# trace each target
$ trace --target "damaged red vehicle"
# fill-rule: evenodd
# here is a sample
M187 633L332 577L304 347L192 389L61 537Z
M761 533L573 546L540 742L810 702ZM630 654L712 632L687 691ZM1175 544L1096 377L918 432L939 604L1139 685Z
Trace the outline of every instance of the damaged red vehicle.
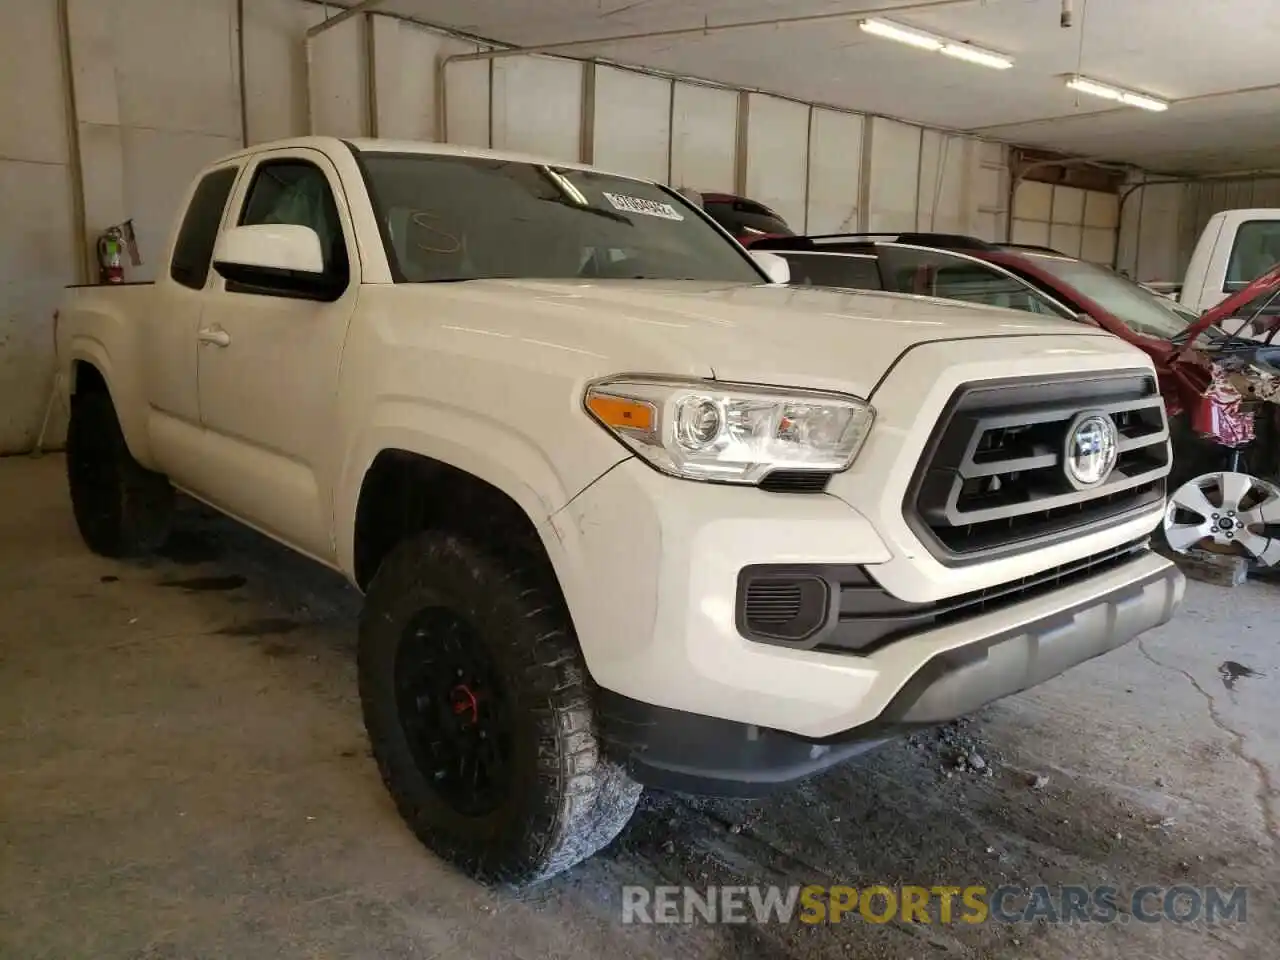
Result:
M1175 457L1164 526L1165 539L1171 548L1182 553L1193 548L1245 556L1255 570L1276 570L1280 564L1280 346L1271 345L1280 325L1280 264L1193 322L1165 359L1156 361L1166 383L1166 408L1177 405L1181 414L1169 417ZM1226 334L1207 344L1197 339L1215 325Z
M914 233L761 238L752 247L783 255L791 266L793 283L881 290L978 302L1091 322L1143 350L1153 360L1167 411L1174 454L1164 532L1170 546L1179 552L1197 547L1244 554L1256 568L1280 567L1280 347L1269 344L1280 324L1280 266L1200 316L1105 267L1045 248L985 242L968 236Z

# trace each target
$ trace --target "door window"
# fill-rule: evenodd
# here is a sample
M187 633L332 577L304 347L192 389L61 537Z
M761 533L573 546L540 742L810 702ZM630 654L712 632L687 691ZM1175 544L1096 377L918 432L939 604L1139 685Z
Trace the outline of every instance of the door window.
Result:
M1234 292L1244 289L1247 285L1280 262L1280 220L1255 220L1242 223L1238 228L1229 261L1223 291Z
M173 280L192 289L204 289L224 208L238 173L239 167L225 167L211 172L204 176L194 190L181 224L171 257L170 275Z
M289 159L264 161L256 170L239 221L240 225L275 224L289 224L310 227L319 236L325 271L343 287L349 278L349 264L342 226L332 191L324 173L312 163L302 160Z

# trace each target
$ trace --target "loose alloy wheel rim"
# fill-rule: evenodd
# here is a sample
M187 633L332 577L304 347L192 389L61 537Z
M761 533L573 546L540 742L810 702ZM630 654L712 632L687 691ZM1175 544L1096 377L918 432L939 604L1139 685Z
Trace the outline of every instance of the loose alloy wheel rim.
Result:
M1163 523L1165 537L1171 548L1182 554L1199 545L1218 552L1231 552L1247 556L1266 567L1280 562L1280 532L1274 525L1280 524L1280 487L1268 481L1243 473L1225 471L1204 474L1185 483L1170 496Z
M454 810L467 817L482 817L496 810L505 800L510 779L511 727L507 700L495 668L474 630L452 610L428 607L414 616L406 627L396 659L394 680L399 718L416 764L430 787Z

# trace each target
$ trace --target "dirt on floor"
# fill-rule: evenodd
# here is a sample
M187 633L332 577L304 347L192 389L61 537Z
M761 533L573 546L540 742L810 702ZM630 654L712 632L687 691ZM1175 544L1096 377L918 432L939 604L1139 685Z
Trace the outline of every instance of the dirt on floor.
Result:
M359 598L340 578L190 504L164 557L122 564L93 556L80 544L63 491L61 458L0 460L0 950L2 958L612 958L1038 958L1262 958L1278 953L1280 718L1275 613L1280 587L1256 582L1233 590L1194 584L1178 621L1027 694L1006 699L970 719L898 741L766 801L718 801L650 792L619 841L591 861L521 895L477 887L423 850L398 819L367 750L355 691L354 624ZM768 922L623 923L624 887L693 887L702 895L738 885L1010 888L1002 903L1008 916L1037 904L1032 922L941 923L934 897L931 923L871 922L854 910L838 923ZM1243 919L1143 922L1131 912L1131 895L1146 884L1154 890L1140 905L1158 913L1168 887L1189 887L1173 905L1184 918L1207 887L1246 888ZM1038 885L1057 896L1064 885L1116 889L1113 922L1048 923L1057 901L1036 901Z

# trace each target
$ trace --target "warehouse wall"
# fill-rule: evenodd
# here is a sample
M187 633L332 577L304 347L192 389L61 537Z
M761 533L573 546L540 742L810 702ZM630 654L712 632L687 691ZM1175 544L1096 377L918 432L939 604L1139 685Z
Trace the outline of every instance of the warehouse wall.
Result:
M240 90L240 34L234 0L65 0L65 23L57 0L17 0L4 4L5 29L0 30L0 202L4 228L0 248L0 453L22 452L34 444L51 393L53 370L52 315L65 284L89 280L94 239L105 226L133 218L143 264L126 268L129 279L152 279L165 250L175 206L196 168L249 142L307 133L307 79L303 31L324 17L323 6L296 0L248 0L244 5L244 110ZM65 411L54 410L47 441L58 444L65 428Z
M64 284L90 279L93 241L103 228L126 217L134 220L143 263L126 269L129 279L151 279L161 267L176 204L195 169L243 144L312 132L434 140L445 129L448 140L577 159L698 189L742 191L776 207L796 228L812 231L929 229L970 231L995 240L1004 232L1004 148L893 121L830 110L762 94L658 77L616 67L549 58L516 58L449 65L444 96L437 87L439 57L474 51L477 46L389 16L355 17L305 43L304 31L327 15L325 5L307 0L243 0L220 0L6 0L0 42L0 203L5 230L0 255L0 454L29 449L39 430L53 381L52 315ZM57 410L48 440L59 442L66 415Z
M1049 247L1094 263L1110 266L1115 258L1120 211L1118 194L1036 181L1023 181L1018 184L1014 198L1011 241Z
M310 44L311 94L316 132L351 135L403 136L509 149L595 164L701 190L740 192L774 208L797 229L810 231L926 229L973 233L993 240L1004 237L1007 188L1005 147L903 123L831 110L764 94L644 74L615 66L546 57L517 57L449 63L441 96L435 66L441 56L475 51L478 47L401 20L376 14L351 20L321 34Z
M1201 232L1212 215L1223 210L1280 207L1280 177L1255 177L1190 183L1154 183L1135 191L1126 202L1119 237L1118 267L1129 270L1136 279L1154 281L1181 281ZM1136 173L1131 182L1136 185L1143 182L1144 176Z
M24 449L35 437L52 384L52 312L61 286L76 279L77 248L67 116L65 108L62 47L56 6L53 0L25 0L6 9L5 26L0 32L0 181L0 451Z

